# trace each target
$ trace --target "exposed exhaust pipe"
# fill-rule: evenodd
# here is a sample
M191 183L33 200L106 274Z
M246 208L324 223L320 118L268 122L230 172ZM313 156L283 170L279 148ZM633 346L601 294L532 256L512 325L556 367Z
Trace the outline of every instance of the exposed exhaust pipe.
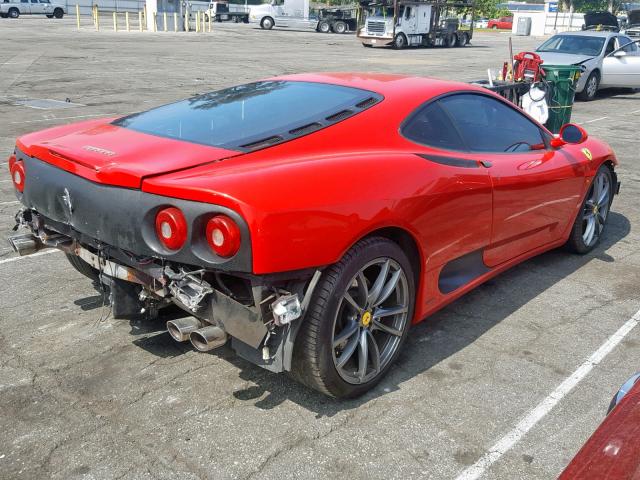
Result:
M199 319L193 317L189 318L184 318L168 321L166 325L168 332L175 341L182 342L189 341L191 333L201 328L203 324Z
M26 234L20 234L9 237L9 241L13 249L21 256L28 255L34 253L43 247L43 245L39 238L30 233Z
M225 344L227 340L227 333L219 327L215 326L208 326L190 333L190 339L193 346L199 351L208 351L219 347Z

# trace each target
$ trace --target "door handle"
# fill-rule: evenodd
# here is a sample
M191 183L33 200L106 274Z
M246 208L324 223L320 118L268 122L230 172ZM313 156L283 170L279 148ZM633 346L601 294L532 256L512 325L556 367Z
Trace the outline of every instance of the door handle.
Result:
M479 162L483 167L488 168L492 167L492 163L490 161L484 160L480 160Z

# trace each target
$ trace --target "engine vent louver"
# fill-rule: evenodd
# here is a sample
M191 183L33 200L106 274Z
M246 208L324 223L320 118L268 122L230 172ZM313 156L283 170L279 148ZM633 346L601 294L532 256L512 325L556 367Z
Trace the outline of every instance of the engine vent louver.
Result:
M357 108L364 109L368 108L377 103L378 103L379 100L374 97L370 97L362 101L357 104L356 105Z
M247 144L241 145L241 148L244 148L252 150L263 148L276 144L284 140L284 138L280 136L272 136Z
M306 134L316 130L322 127L321 123L315 122L299 127L298 127L289 131L289 134L297 136L300 135Z
M326 118L327 121L334 122L342 120L349 117L349 116L353 115L354 111L346 109L331 115L327 117Z

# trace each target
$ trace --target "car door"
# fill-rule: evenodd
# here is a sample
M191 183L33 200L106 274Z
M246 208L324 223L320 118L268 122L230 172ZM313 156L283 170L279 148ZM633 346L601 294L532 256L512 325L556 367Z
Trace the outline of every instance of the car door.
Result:
M40 5L42 9L42 13L49 15L53 13L53 9L50 0L39 0Z
M492 96L479 93L462 93L442 98L439 102L452 119L471 153L484 162L492 181L493 195L492 233L490 243L483 253L484 263L491 268L544 245L559 240L572 222L585 188L584 178L586 171L585 158L581 159L564 149L553 149L548 146L550 135L517 108Z
M289 26L288 21L288 12L285 5L285 0L274 0L271 4L274 10L275 14L275 19L276 26L285 27Z
M18 8L19 8L20 14L29 14L31 13L30 0L20 0L20 4Z
M638 41L632 42L630 38L622 35L618 37L618 48L613 51L603 59L603 72L601 84L604 86L630 88L640 88L640 49L638 46Z
M39 0L30 0L30 4L31 14L44 14L45 12L44 5L39 2Z

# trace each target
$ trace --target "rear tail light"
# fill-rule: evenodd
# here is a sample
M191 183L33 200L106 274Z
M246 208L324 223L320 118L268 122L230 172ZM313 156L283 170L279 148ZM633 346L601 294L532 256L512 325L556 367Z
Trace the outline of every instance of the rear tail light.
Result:
M236 254L239 249L241 241L241 234L238 226L232 219L224 215L217 215L210 219L206 226L206 235L207 241L211 249L218 255L222 257L230 257Z
M171 250L177 250L183 246L187 237L187 224L183 214L178 208L172 207L162 210L156 215L155 224L156 233L159 239L164 246Z
M13 183L15 187L21 194L24 190L25 180L25 172L24 165L22 161L16 161L15 156L9 158L10 171Z

